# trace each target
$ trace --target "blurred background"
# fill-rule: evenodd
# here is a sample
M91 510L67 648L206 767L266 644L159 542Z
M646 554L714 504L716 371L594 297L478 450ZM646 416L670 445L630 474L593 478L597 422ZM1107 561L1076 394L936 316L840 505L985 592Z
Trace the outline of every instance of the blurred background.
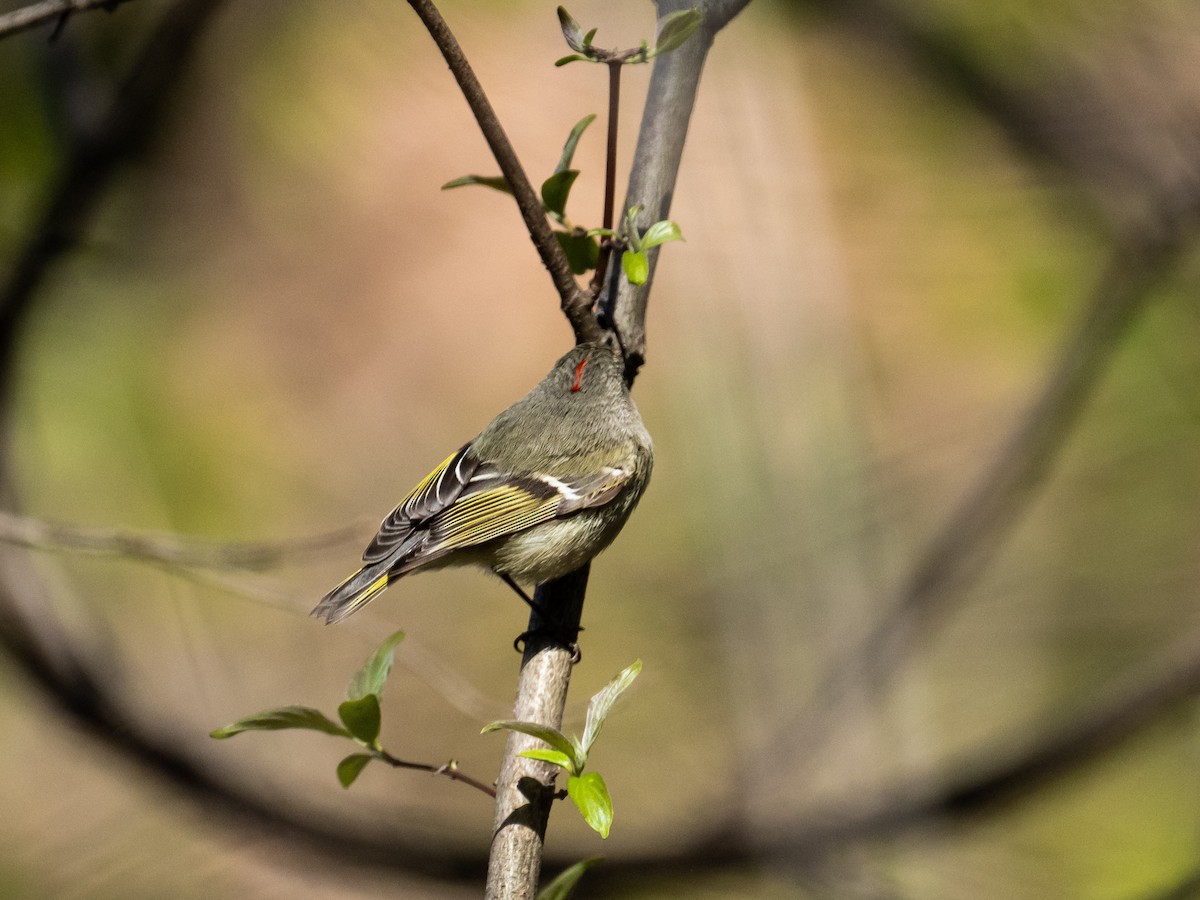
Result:
M672 211L687 241L664 248L650 305L648 359L633 391L657 445L654 481L620 540L594 563L567 726L581 729L585 699L636 657L645 671L610 719L593 758L615 797L615 828L603 844L567 807L551 817L548 868L603 854L581 896L915 898L1186 898L1200 885L1200 738L1192 696L1200 679L1200 340L1194 224L1200 189L1200 13L1183 3L757 0L718 37L704 74ZM13 898L478 896L492 805L459 783L371 766L348 793L333 775L344 748L317 733L260 733L217 744L206 733L261 708L297 702L333 712L357 666L394 629L408 632L385 696L384 743L393 754L494 778L504 739L478 729L510 712L526 610L499 581L471 571L408 579L346 624L326 629L306 613L354 564L377 523L415 481L540 379L571 337L510 199L484 189L438 190L450 178L497 171L442 60L405 3L226 3L191 35L189 62L153 134L103 187L78 247L48 268L21 317L6 409L9 508L40 521L231 542L338 536L285 552L271 568L179 567L38 546L0 548L10 616L35 623L55 659L84 659L116 711L98 728L41 689L11 636L0 664L0 895ZM174 4L144 0L72 17L52 43L46 27L0 40L0 279L13 279L56 185ZM565 51L552 4L448 1L442 5L535 183L552 170L571 125L607 104L602 70L551 66ZM607 47L653 36L652 5L575 0L569 11ZM603 182L602 118L581 140L570 217L598 225ZM629 166L649 70L626 69L620 166ZM392 839L402 848L389 861L368 850Z

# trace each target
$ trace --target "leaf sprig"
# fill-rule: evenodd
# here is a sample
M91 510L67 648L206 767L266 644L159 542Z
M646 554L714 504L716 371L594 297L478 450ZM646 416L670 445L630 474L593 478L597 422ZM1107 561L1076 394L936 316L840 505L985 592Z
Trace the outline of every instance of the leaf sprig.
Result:
M680 228L675 222L668 220L660 220L649 226L644 233L639 231L636 220L642 208L636 205L627 210L623 226L620 231L601 229L593 229L588 235L604 236L624 245L624 250L621 257L622 267L627 279L631 284L638 285L644 284L649 276L649 264L648 251L664 243L683 239Z
M554 235L562 247L574 274L581 275L596 267L599 256L599 245L596 237L580 227L573 226L566 215L566 206L570 192L581 171L572 168L573 157L583 132L596 118L596 114L589 114L576 123L569 134L553 173L544 180L541 186L541 198L546 215L561 228L554 229ZM469 185L480 185L511 194L512 190L506 179L501 176L466 175L452 180L442 185L442 191Z
M339 725L316 709L302 706L291 706L269 709L210 732L212 738L224 739L249 731L292 729L306 729L351 739L367 750L351 754L337 765L337 776L343 787L349 788L370 761L390 757L379 742L382 723L380 700L383 688L394 661L395 648L404 637L403 631L397 631L386 639L355 674L347 689L347 699L338 706Z
M338 707L339 724L315 708L293 705L269 709L244 718L209 733L214 739L225 739L250 731L268 731L294 729L311 730L354 741L362 749L341 759L336 768L337 778L344 788L349 788L372 760L379 760L393 767L416 769L446 776L466 783L492 796L495 790L462 773L454 760L442 765L409 762L396 758L379 743L382 725L381 695L394 662L395 649L405 635L401 630L386 638L350 680L346 699Z
M613 805L605 781L599 772L585 770L590 752L614 703L636 678L643 666L640 658L626 668L589 700L583 737L567 736L556 729L528 721L508 720L493 722L484 727L482 734L503 730L526 734L543 741L548 747L521 751L521 756L546 762L561 768L568 773L567 795L580 811L588 825L605 839L609 834L613 817Z
M577 61L610 64L644 64L656 56L675 50L690 38L703 21L703 13L698 9L692 8L673 12L663 17L660 21L655 43L652 47L644 39L636 48L607 50L596 47L593 42L598 29L592 28L585 33L580 25L563 6L559 6L557 11L563 35L568 45L574 52L557 60L554 65L561 66Z

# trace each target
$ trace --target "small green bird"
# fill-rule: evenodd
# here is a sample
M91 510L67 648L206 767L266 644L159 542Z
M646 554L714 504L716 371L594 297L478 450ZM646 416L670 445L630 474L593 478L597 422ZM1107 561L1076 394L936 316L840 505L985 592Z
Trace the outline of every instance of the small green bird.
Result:
M621 530L648 483L653 463L652 442L626 385L622 358L604 343L582 343L567 353L529 394L501 413L477 436L437 467L387 516L363 554L363 568L326 594L311 613L333 624L354 613L400 577L418 570L471 563L492 570L528 599L515 582L541 583L574 571L607 547Z

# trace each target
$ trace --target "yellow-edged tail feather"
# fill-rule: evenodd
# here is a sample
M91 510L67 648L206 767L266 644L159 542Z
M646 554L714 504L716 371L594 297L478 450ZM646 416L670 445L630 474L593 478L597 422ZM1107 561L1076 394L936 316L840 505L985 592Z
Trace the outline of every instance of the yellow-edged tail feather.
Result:
M324 618L327 624L333 624L349 616L367 603L388 586L390 577L385 567L376 565L365 567L356 572L328 593L312 611L312 615L319 618Z

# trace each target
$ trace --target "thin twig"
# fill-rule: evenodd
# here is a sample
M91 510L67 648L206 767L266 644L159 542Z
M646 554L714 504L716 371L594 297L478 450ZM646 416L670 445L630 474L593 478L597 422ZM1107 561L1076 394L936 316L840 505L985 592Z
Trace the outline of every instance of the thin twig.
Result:
M456 760L451 760L444 764L432 764L407 761L397 758L385 751L378 751L378 759L394 767L427 772L445 777L472 787L494 799L497 795L494 788L466 774L459 768Z
M51 21L57 21L56 32L66 18L75 13L100 8L110 12L129 0L43 0L43 2L35 3L0 15L0 39Z
M620 99L620 82L623 63L619 60L611 60L607 63L609 72L609 96L607 129L605 193L602 214L602 227L606 233L602 239L596 267L589 291L593 301L600 296L612 251L612 238L608 234L614 227L614 216L617 146Z
M602 333L591 310L591 300L576 281L564 252L548 223L542 202L532 186L497 116L455 37L431 0L409 0L410 5L426 27L453 74L515 198L528 232L560 296L562 311L570 323L578 342L600 340Z

